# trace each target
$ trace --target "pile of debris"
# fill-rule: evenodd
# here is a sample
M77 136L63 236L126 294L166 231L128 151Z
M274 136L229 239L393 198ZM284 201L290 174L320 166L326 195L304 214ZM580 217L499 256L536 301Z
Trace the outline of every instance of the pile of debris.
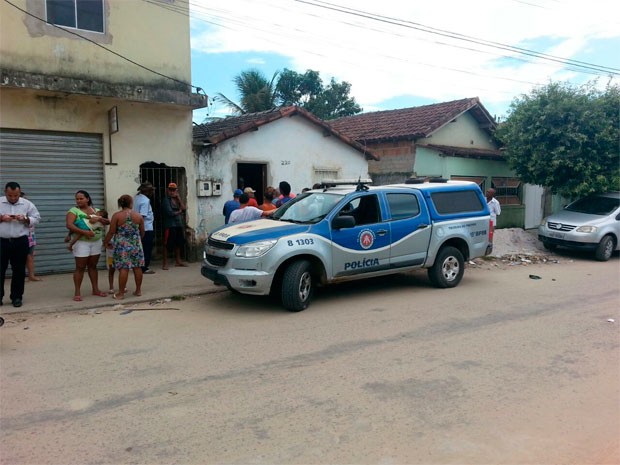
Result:
M537 230L525 230L521 228L507 228L494 230L493 250L490 256L477 259L468 264L480 266L493 260L494 266L503 265L513 266L518 265L527 265L539 263L560 263L555 255L544 248L542 244L537 237Z

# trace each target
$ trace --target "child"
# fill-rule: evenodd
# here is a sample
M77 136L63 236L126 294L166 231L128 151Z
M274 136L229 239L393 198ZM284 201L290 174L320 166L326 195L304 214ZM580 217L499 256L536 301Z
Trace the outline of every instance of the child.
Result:
M104 229L104 225L99 221L92 223L80 218L76 220L75 225L84 230L90 230L95 231ZM75 243L79 240L81 236L77 235L73 238L69 232L65 238L65 242L69 242L68 250L72 251ZM95 219L108 218L108 212L105 210L98 210L96 214L90 215L89 219Z
M114 246L112 241L110 241L110 245L106 249L106 262L108 270L109 289L108 293L113 295L115 293L114 288L114 280L115 270L114 266L113 259Z

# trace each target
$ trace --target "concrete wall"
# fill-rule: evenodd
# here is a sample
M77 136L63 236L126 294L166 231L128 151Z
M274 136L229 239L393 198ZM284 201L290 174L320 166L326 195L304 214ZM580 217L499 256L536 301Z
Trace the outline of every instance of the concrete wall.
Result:
M109 163L111 154L114 165L105 165L105 180L106 208L112 212L117 210L117 198L123 194L135 195L138 183L141 163L152 161L172 166L189 167L194 166L194 158L191 146L191 112L182 108L169 108L158 105L123 102L75 96L57 97L43 97L37 92L3 88L1 105L2 117L2 127L35 130L62 131L101 134L104 146L104 162ZM192 214L196 207L195 187L196 175L194 170L188 168L187 173L189 192L188 196L189 226L194 228L196 215ZM113 105L118 107L119 131L109 137L108 124L108 111ZM75 186L75 190L82 189L88 190L87 186ZM112 151L110 155L110 139Z
M152 84L156 83L167 86L176 86L173 82L135 65L86 40L42 22L18 10L6 2L0 2L0 53L3 65L10 63L12 69L34 73L68 76L113 82ZM187 15L163 8L172 2L175 9L187 9L187 2L155 0L151 2L127 0L116 1L106 0L104 23L107 33L97 34L79 30L73 31L101 45L146 67L183 81L189 81L191 76L189 20ZM33 15L45 19L45 0L11 0L15 5Z
M204 240L209 232L223 224L222 210L224 203L232 198L232 193L236 185L237 174L236 163L257 163L266 164L268 185L277 186L281 180L291 183L293 192L299 193L305 187L310 187L319 180L314 177L315 170L336 170L340 179L349 178L368 178L368 164L363 154L335 137L323 135L323 130L301 116L295 116L290 118L283 118L263 126L256 131L251 131L223 142L210 150L204 149L198 158L196 170L199 178L218 180L222 182L223 196L204 197L198 198L198 213L197 236L198 240Z

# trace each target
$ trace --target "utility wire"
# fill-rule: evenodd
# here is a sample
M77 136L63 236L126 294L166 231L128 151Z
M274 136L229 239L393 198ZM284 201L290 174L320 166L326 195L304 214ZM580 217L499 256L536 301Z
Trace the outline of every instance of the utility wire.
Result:
M318 0L311 1L305 0L293 0L296 2L360 17L403 27L405 27L429 33L486 46L514 52L559 63L565 64L609 74L620 75L620 69L592 64L580 61L564 58L530 50L523 48L477 38L470 36L445 30L427 26L416 22L400 20L395 18L379 15Z
M110 53L122 59L147 71L157 75L181 84L190 88L196 89L197 93L205 91L200 87L198 87L170 76L166 75L141 64L92 40L82 35L70 30L47 21L19 7L8 0L3 0L8 4L25 14L51 26L78 37L97 46Z
M422 25L420 27L408 26L407 23L415 25L419 23L408 22L392 18L386 20L376 19L382 17L348 8L352 11L334 10L339 12L403 27L420 31L426 33L438 34L450 38L469 42L489 48L497 48L519 54L533 57L544 62L529 60L512 55L497 54L501 57L536 64L545 64L544 60L565 65L567 70L588 74L599 75L617 74L620 69L607 67L554 56L521 48L475 38ZM477 53L492 53L484 50L437 41L432 42L439 45L457 48ZM193 2L185 0L178 1L192 6L197 10L207 10ZM223 21L237 22L244 28L244 23L239 21L240 15L233 19L220 16ZM221 27L227 27L220 23L198 18L194 14L191 18L200 20ZM170 10L190 17L188 13L177 6L173 6ZM309 5L322 8L335 9L306 1L296 0ZM354 27L363 27L358 24L341 22ZM253 23L249 28L259 30ZM152 4L153 0L143 0ZM454 71L462 72L464 70L454 69ZM388 33L377 29L376 32ZM329 5L333 5L326 2L320 2ZM262 32L274 33L272 31L266 31ZM163 7L162 5L153 3L158 6ZM485 77L482 73L477 75ZM210 13L212 17L218 17ZM426 40L419 37L418 40ZM431 65L420 63L427 66ZM388 32L393 35L393 32Z

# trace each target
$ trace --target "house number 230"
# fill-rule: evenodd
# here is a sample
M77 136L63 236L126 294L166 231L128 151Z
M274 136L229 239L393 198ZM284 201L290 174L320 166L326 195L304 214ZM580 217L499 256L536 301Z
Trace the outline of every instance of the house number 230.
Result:
M291 163L291 161L289 160L281 160L281 164L282 166L286 165L290 165Z

